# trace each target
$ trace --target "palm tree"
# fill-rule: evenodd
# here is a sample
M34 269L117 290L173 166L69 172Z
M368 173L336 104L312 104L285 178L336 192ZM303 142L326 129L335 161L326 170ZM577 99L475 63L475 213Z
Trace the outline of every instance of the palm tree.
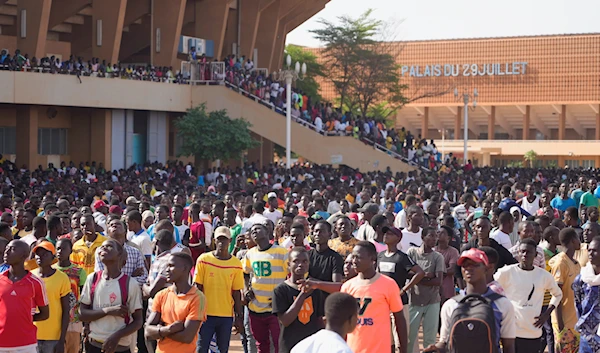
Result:
M530 168L533 168L533 165L538 158L538 157L537 153L533 150L530 150L524 154L524 160L528 162Z

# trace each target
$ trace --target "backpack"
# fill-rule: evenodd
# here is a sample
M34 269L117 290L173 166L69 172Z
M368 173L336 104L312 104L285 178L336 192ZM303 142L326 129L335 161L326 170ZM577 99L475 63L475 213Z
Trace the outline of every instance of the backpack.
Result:
M453 311L450 322L450 332L448 340L448 353L498 353L498 342L500 335L499 329L499 324L496 319L494 309L492 303L504 296L496 293L485 296L474 294L468 295L461 299L458 297L453 298L458 302L457 308Z
M118 282L120 289L120 293L122 301L122 305L127 305L128 295L128 290L130 277L124 274L119 278ZM93 305L95 290L100 281L102 277L103 271L94 272L92 280L92 284L90 290L90 297L92 305ZM130 315L127 315L124 319L126 325L129 324L131 319Z

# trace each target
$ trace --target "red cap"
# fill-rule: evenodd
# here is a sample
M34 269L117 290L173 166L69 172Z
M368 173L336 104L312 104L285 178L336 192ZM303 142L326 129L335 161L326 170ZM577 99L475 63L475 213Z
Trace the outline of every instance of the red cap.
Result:
M461 267L464 262L467 259L471 260L478 263L482 263L487 266L489 263L488 258L484 252L476 248L472 248L470 249L462 252L462 253L457 262L457 264Z
M348 218L349 218L355 222L358 223L359 221L359 217L357 213L350 213L348 214Z
M107 204L102 200L98 200L93 203L93 207L96 211L97 210L102 207L107 207Z
M122 215L123 213L123 211L121 207L117 205L111 205L109 209L109 213L118 215Z

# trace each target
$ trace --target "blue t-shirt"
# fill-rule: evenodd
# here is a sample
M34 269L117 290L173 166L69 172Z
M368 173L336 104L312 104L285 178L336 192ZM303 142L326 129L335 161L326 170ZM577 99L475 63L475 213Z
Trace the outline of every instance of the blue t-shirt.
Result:
M155 229L154 231L155 225L156 224L152 224L149 228L148 226L147 233L149 234L151 242L152 241L153 241L156 234ZM181 244L181 240L179 232L177 227L174 227L174 234L176 243Z
M581 201L581 197L584 193L584 191L580 189L575 189L571 194L571 198L575 201L576 205L574 206L579 207Z
M572 207L577 207L577 205L575 201L571 198L563 199L561 197L557 196L551 202L551 206L554 208L559 210L563 212L566 211L567 208Z

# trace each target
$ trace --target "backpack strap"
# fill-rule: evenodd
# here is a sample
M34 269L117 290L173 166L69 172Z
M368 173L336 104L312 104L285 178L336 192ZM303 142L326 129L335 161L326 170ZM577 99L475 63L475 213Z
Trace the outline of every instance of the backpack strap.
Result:
M505 297L502 295L492 291L492 293L488 295L483 296L492 302L493 302L499 299Z
M120 289L120 293L123 305L127 305L128 297L128 290L130 277L125 274L122 274L118 281ZM129 324L130 320L130 315L128 314L124 317L125 325Z
M103 271L101 270L97 272L94 272L92 280L92 285L90 289L90 294L91 304L93 308L95 290L99 283L102 277Z

